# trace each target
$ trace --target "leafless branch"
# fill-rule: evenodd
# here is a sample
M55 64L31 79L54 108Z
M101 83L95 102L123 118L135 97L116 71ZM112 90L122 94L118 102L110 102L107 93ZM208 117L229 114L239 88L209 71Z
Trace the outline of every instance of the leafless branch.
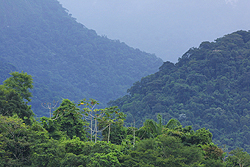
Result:
M49 109L50 115L50 119L51 117L51 109L53 109L57 106L58 102L59 101L53 101L53 103L48 103L50 102L46 103L41 103L42 107L46 108L44 109Z

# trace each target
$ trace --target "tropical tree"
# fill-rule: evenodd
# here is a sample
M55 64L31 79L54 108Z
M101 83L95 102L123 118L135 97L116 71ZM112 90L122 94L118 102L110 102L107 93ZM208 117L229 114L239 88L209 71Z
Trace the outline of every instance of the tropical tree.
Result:
M203 159L202 156L202 150L196 146L188 147L189 146L184 146L180 139L175 137L166 135L167 134L163 134L161 135L160 135L156 138L151 138L140 141L139 143L135 145L135 149L131 151L128 155L123 155L120 157L120 161L123 167L124 166L157 166L161 167L168 166L178 167L191 166L202 166L199 162Z
M172 118L172 120L171 118L167 124L166 123L166 128L173 129L179 126L181 126L181 123L177 120Z
M124 127L124 121L121 119L116 121L109 126L109 128L107 128L103 131L102 132L102 141L109 141L114 144L120 145L125 138L126 140L127 134L127 129L129 128ZM105 121L101 122L99 122L99 127L103 127L107 125L107 122Z
M162 134L163 130L162 117L159 113L157 116L158 123L155 121L151 119L144 120L146 121L143 123L143 127L139 128L137 132L138 137L141 139L149 138L153 138L161 134Z
M27 100L29 103L31 100L32 95L31 92L29 90L33 88L33 84L32 86L33 81L32 76L27 74L26 72L24 73L25 72L18 73L20 72L13 72L9 74L13 75L11 76L13 77L7 78L4 82L4 86L6 86L8 88L14 89L20 96L23 99Z
M241 167L245 167L250 166L250 155L246 152L243 151L243 149L237 148L228 153L230 154L226 160L228 165L226 166L233 167L237 166Z
M0 152L1 152L0 156L1 164L5 166L22 166L28 164L29 164L31 153L31 147L32 143L30 142L29 133L31 133L29 126L24 123L22 119L21 119L16 116L12 117L4 116L0 115Z
M83 100L82 99L78 105L78 106L83 105L84 107L82 113L84 115L85 119L90 121L90 134L91 138L90 141L92 141L92 135L94 132L95 138L95 144L97 141L97 137L98 133L103 131L108 127L109 127L108 138L108 142L109 142L111 126L112 122L113 123L117 120L124 119L125 117L125 115L121 112L119 112L119 110L117 106L110 107L103 109L94 109L96 105L100 104L95 100L93 99L88 100L84 99ZM98 128L98 121L103 123L101 124L106 126L102 127L99 129L100 125ZM93 126L94 123L94 128Z
M105 116L100 120L100 124L101 122L103 127L103 124L105 127L105 124L108 125L108 129L107 142L111 141L110 140L111 129L111 125L117 122L118 123L117 121L123 121L125 118L125 116L123 112L119 112L119 110L117 106L115 106L111 107L105 108Z
M84 120L81 113L79 108L77 107L75 103L72 102L68 99L64 99L58 108L53 112L53 116L52 118L42 117L41 120L44 128L47 129L50 134L52 138L58 139L66 135L68 137L72 139L74 136L78 137L82 140L86 140L86 128L87 124Z
M3 85L0 85L0 114L4 115L5 116L12 116L16 114L21 118L23 119L25 123L30 124L31 124L31 120L30 120L34 115L33 111L31 110L31 106L30 106L26 104L28 103L23 100L31 101L30 97L32 96L30 91L28 90L33 87L32 82L32 77L26 73L22 73L14 72L10 74L13 76L5 80Z

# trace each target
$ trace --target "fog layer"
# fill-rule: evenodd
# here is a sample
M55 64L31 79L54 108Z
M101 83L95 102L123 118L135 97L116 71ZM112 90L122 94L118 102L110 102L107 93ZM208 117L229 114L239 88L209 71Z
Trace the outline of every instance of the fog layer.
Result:
M244 0L174 0L107 0L93 0L89 1L85 0L59 0L62 4L77 20L88 28L93 29L100 35L104 35L111 39L117 39L133 47L150 53L154 53L165 61L167 60L175 62L191 47L198 47L202 41L212 41L217 38L238 30L249 30L250 24L249 20L250 14L250 0Z

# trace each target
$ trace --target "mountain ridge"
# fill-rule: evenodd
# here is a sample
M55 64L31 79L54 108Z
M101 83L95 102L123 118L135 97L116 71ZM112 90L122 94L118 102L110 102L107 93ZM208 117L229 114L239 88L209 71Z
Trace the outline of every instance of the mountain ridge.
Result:
M126 94L126 89L142 77L156 71L163 61L155 56L130 47L125 44L117 40L111 40L103 36L98 36L94 30L90 30L78 22L68 14L66 9L61 6L57 0L36 0L31 2L23 0L18 1L12 0L7 2L2 0L0 18L6 18L1 20L2 26L0 30L1 37L0 38L0 57L6 61L12 64L20 71L27 72L33 76L34 80L34 85L32 106L35 113L39 116L43 116L45 111L41 106L41 103L68 98L75 101L85 98L93 98L99 100L103 107L108 101L119 97Z
M198 129L202 127L208 128L213 134L215 143L222 145L226 144L229 149L240 147L245 148L249 153L250 145L248 139L250 135L249 131L250 111L250 96L249 92L250 84L250 31L238 31L217 39L213 42L202 42L198 48L191 48L182 56L176 64L169 62L165 62L156 73L143 78L132 86L128 91L129 94L123 97L109 103L111 105L118 105L120 109L128 115L127 122L132 123L134 119L137 120L137 125L149 118L156 118L156 114L161 114L166 121L172 118L178 119L183 126L192 125L194 129Z

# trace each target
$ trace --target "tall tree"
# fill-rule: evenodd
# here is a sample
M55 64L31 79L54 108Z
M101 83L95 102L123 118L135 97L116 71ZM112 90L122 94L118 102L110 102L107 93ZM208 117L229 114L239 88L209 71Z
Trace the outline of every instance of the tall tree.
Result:
M33 80L31 75L29 75L25 72L26 73L22 72L20 73L18 72L14 72L10 73L12 76L4 81L4 86L6 86L8 88L14 89L21 97L29 102L31 101L32 93L31 95L30 89L34 88L33 87L32 82L33 84Z
M1 151L0 158L1 164L3 164L7 166L22 166L28 163L30 158L31 152L31 144L29 140L28 134L30 133L29 128L27 125L25 125L21 119L16 117L12 117L2 116L0 114L0 153Z
M230 155L227 159L228 166L236 166L243 167L250 166L250 155L246 152L243 151L243 149L238 148L234 150L229 153Z
M108 127L109 127L108 136L108 142L109 142L111 126L111 124L118 120L124 119L125 117L125 116L122 112L118 112L119 110L117 106L114 106L103 109L94 109L97 104L99 104L96 100L92 99L88 100L84 99L80 101L81 102L77 105L84 105L83 112L82 112L85 117L86 120L90 120L90 127L91 142L92 140L92 135L94 132L95 138L95 144L97 141L97 135L98 133L103 131ZM98 128L98 121L103 123L101 129L99 129L100 125ZM94 123L94 128L93 126Z
M17 72L13 72L11 73L12 77L8 78L5 80L3 85L0 85L0 114L4 115L5 116L12 116L16 114L25 121L25 123L31 124L31 119L34 115L33 111L31 110L31 106L27 105L27 101L31 101L30 97L32 96L31 92L28 90L34 87L32 86L33 81L31 76L26 73L22 72L21 73ZM27 100L26 102L24 101Z
M80 110L76 105L76 104L72 102L68 99L64 99L60 105L53 113L54 116L52 118L42 117L41 119L43 123L44 128L48 130L51 136L57 139L61 138L62 132L66 134L66 136L67 136L72 139L74 136L78 137L82 140L86 140L86 128L85 128L87 124L84 120L80 112Z
M25 121L25 123L30 124L31 124L31 120L30 120L33 116L34 114L31 109L31 107L26 104L14 90L7 90L2 86L0 84L0 114L2 114L4 116L12 116L16 114L17 115Z

